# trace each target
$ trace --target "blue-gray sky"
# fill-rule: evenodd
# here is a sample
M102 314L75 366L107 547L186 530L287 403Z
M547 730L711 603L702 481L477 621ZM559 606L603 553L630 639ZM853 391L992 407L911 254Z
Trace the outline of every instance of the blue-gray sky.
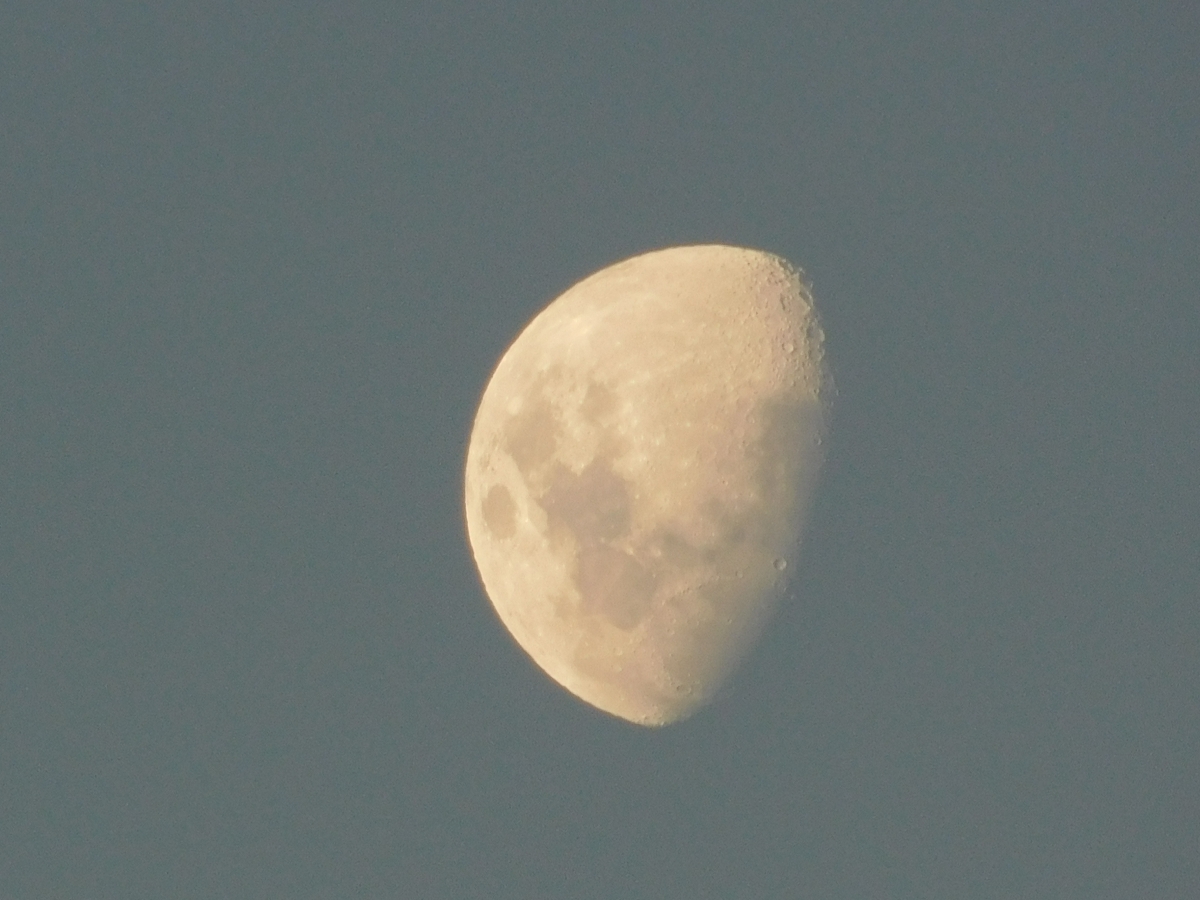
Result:
M1 898L857 898L1193 898L1200 889L1200 81L1200 5L1192 3L517 3L13 3L0 14L0 890ZM530 316L573 281L616 259L663 245L712 241L765 248L804 266L814 285L837 389L829 448L793 596L722 699L687 723L657 732L622 724L575 701L528 663L489 609L464 542L460 472L474 406L496 359Z

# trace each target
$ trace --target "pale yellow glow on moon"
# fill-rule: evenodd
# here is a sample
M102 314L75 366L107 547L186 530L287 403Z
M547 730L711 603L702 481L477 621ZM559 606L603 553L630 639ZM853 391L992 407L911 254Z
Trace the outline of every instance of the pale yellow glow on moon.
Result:
M501 620L524 649L558 683L601 710L644 725L661 725L686 717L711 697L758 635L775 606L796 553L808 498L821 461L828 392L819 327L807 287L798 272L779 257L753 250L711 244L654 251L610 266L574 285L536 317L503 355L483 395L470 439L465 470L465 509L469 538L483 584Z

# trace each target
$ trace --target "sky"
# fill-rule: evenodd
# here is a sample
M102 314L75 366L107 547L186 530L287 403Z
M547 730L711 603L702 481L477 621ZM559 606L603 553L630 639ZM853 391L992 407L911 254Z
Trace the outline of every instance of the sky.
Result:
M1172 2L484 3L9 3L0 20L0 898L31 898L657 898L1194 898L1200 883L1200 121L1200 4ZM791 596L720 698L686 722L656 731L620 722L577 701L543 675L507 635L483 593L464 534L461 474L473 412L495 362L527 321L570 284L609 263L654 248L707 241L767 249L803 267L813 286L836 391L820 479Z

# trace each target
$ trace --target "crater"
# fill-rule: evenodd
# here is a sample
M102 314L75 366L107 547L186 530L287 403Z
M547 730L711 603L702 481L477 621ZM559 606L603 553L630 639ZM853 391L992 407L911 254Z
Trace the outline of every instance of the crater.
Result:
M504 486L499 484L491 487L482 503L482 515L485 523L494 536L500 539L507 539L515 533L516 527L516 505L508 489Z

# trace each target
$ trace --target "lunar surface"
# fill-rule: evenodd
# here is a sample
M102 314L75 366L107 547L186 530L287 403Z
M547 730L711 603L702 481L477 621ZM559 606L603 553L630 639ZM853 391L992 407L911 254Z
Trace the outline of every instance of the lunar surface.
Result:
M503 355L482 397L468 447L465 475L465 511L469 540L485 588L503 624L540 667L567 690L604 711L642 725L661 725L684 718L710 699L763 629L794 569L804 515L821 458L828 394L820 327L802 274L778 256L750 249L713 245L656 250L607 267L570 288L535 318Z

